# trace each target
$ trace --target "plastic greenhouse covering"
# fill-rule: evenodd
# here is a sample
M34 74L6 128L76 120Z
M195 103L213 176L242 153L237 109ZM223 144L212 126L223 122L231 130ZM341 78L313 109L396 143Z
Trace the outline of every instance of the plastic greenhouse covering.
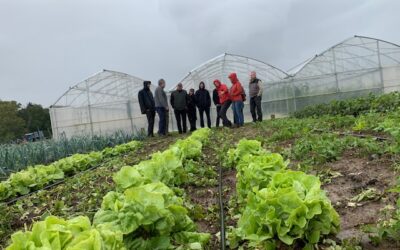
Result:
M180 81L187 91L191 88L198 89L199 81L204 81L209 91L213 90L212 80L218 79L231 86L227 77L229 73L236 72L247 93L248 90L249 73L253 70L257 72L257 77L263 81L264 90L262 100L264 119L273 114L277 116L285 116L308 105L366 95L370 93L383 93L400 90L400 47L396 44L373 38L358 36L354 36L338 44L315 56L286 73L280 69L258 60L243 56L228 54L223 54L208 61L193 69ZM146 116L141 114L137 98L138 91L143 88L143 80L120 72L105 70L72 87L50 107L53 135L56 138L85 134L95 135L112 133L116 131L124 131L129 133L146 128ZM252 121L247 100L244 109L245 121ZM170 111L170 130L176 130L175 119ZM212 108L212 122L215 123L216 115L214 104ZM158 122L156 117L155 128L156 132Z
M52 105L50 109L53 137L56 138L68 137L83 135L91 135L110 134L118 131L122 131L128 133L134 133L139 128L145 126L146 119L142 117L138 104L137 95L138 91L143 88L143 80L139 78L131 76L127 74L108 70L104 70L94 75L72 87Z

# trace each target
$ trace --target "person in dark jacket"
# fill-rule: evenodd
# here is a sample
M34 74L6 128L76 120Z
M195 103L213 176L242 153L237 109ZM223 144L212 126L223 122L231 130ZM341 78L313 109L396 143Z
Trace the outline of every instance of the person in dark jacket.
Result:
M207 125L210 129L211 127L210 110L211 104L211 100L209 91L205 88L205 86L204 82L200 82L199 87L195 94L196 104L199 110L200 118L200 125L203 129L204 125L204 112L206 113L207 121Z
M190 131L195 131L196 129L197 112L196 109L195 93L194 89L190 89L188 94L187 113L190 124Z
M182 83L177 84L177 90L173 91L170 98L170 102L172 107L173 107L175 116L176 118L178 130L180 134L185 133L187 132L186 117L187 104L187 100L188 96L186 91L184 90L183 89Z
M155 102L153 96L153 95L150 89L151 83L150 81L144 81L143 84L143 89L139 91L138 96L139 103L141 111L142 114L146 114L147 119L148 123L148 136L154 136L153 132L154 128L155 108Z
M216 111L217 115L216 120L216 127L219 127L220 122L221 118L219 115L221 109L221 105L219 100L218 91L216 87L213 91L213 102L216 107Z

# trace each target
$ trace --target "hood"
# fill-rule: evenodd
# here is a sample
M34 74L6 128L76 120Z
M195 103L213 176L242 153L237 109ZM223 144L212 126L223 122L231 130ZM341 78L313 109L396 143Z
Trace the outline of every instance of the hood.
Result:
M235 73L231 73L231 75L230 73L228 77L233 83L237 83L239 81L237 77L237 74Z
M212 82L217 84L216 85L217 87L221 86L221 82L217 79Z
M143 84L143 89L149 89L149 87L147 86L150 82L151 85L151 81L144 81Z
M198 87L200 91L201 90L206 90L206 87L204 82L200 82ZM201 88L200 85L203 84L204 86L204 88Z

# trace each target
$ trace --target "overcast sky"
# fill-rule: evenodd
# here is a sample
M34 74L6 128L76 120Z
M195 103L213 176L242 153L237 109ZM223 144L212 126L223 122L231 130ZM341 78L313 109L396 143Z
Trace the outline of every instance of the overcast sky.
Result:
M0 100L16 100L23 104L31 102L49 106L71 86L104 69L120 71L154 81L163 76L170 86L176 83L192 69L207 60L225 52L249 56L269 63L282 69L287 70L327 48L355 34L374 37L400 44L400 1L396 0L273 0L201 0L197 1L181 0L146 0L140 1L102 0L0 0Z

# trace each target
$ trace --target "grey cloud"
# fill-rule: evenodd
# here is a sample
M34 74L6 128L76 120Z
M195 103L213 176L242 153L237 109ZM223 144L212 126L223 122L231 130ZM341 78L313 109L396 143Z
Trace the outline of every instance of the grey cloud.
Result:
M397 31L400 18L397 12L400 7L400 2L395 0L368 1L362 0L339 0L335 1L299 0L268 1L264 0L220 0L216 1L158 0L140 1L118 0L114 1L106 0L62 0L58 1L44 0L31 1L27 0L18 0L12 1L0 0L0 99L14 99L24 104L31 101L49 106L70 86L104 68L121 71L154 81L161 77L166 78L169 85L174 84L190 70L199 64L224 52L240 54L260 59L286 70L332 45L354 34L366 35L400 43L400 35Z

